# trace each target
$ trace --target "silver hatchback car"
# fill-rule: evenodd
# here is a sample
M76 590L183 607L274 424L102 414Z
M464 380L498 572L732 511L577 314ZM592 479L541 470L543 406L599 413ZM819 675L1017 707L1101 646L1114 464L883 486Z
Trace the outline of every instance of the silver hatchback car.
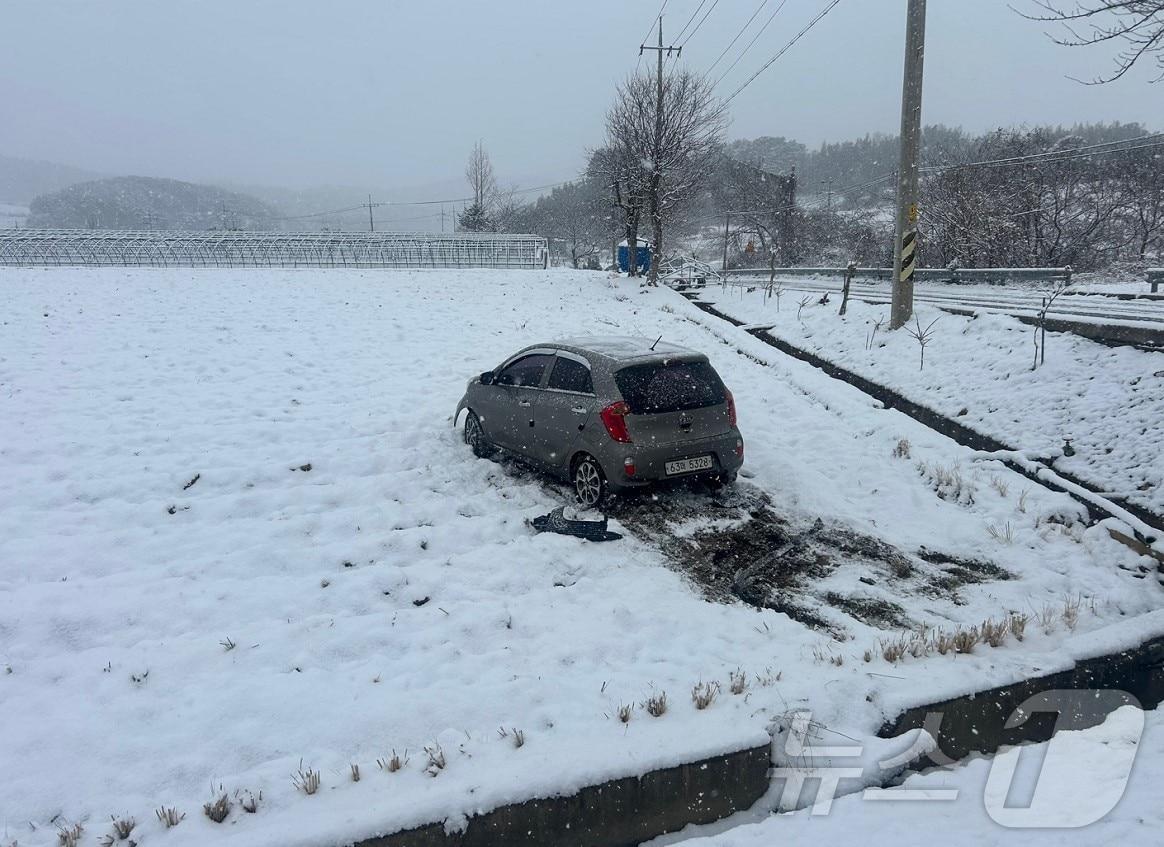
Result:
M494 369L471 380L454 416L454 425L465 410L464 438L478 456L487 456L499 448L572 482L581 505L596 506L607 493L636 488L661 480L700 476L719 483L732 483L743 461L744 444L737 426L734 399L704 354L685 348L634 337L587 337L531 346L516 353Z

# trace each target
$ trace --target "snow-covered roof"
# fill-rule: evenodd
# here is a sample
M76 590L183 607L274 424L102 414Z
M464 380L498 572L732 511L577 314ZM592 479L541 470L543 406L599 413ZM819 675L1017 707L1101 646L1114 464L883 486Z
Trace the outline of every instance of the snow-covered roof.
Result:
M658 355L663 353L680 354L694 354L698 355L698 351L652 338L629 336L583 336L561 339L556 345L572 347L616 359Z

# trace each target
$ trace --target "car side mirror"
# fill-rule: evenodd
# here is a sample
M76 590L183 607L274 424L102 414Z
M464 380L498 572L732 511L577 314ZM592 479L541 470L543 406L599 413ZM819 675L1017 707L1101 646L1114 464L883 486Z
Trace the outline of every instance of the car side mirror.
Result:
M484 372L480 375L479 380L480 384L485 385L490 385L494 383L494 374L491 370L487 372Z

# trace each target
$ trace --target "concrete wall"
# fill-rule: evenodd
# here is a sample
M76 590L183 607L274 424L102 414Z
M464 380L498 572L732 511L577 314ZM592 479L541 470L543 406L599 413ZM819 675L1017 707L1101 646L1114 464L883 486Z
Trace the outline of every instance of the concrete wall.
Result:
M354 847L631 847L656 836L676 831L692 823L709 823L753 806L769 786L770 746L766 745L588 787L572 795L532 800L505 806L470 818L464 831L446 835L443 822L360 841Z

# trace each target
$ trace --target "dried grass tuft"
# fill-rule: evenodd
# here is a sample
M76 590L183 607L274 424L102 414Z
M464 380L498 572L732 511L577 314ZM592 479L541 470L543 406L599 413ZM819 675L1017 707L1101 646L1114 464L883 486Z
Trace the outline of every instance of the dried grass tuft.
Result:
M256 813L262 800L262 792L260 791L257 796L248 790L244 792L236 792L236 797L239 801L241 807L246 813L251 814Z
M168 830L176 826L186 817L185 813L181 813L174 807L167 807L163 806L156 810L155 813L159 821L163 823Z
M69 827L63 827L58 829L58 843L59 847L78 847L84 831L84 826L80 823L76 823Z
M719 693L720 687L718 682L705 683L701 681L692 688L692 700L697 710L705 710L713 703Z
M380 769L389 773L394 773L400 771L409 761L406 749L403 758L393 748L391 757L383 757L377 759L377 764Z
M439 743L434 742L431 747L427 746L424 749L426 754L427 762L425 772L434 778L447 767L447 758L442 748Z
M748 688L747 674L739 668L729 674L730 679L729 686L730 692L734 695L740 695Z
M993 524L988 524L986 528L987 533L993 539L1001 543L1009 545L1013 543L1015 537L1014 533L1014 529L1009 521L1004 523L1002 527L998 527Z
M232 809L233 805L228 795L223 791L217 798L205 803L203 807L205 815L212 821L216 823L220 823L224 821Z
M647 712L653 717L660 717L666 713L668 707L666 691L650 696L643 705Z
M621 723L625 724L629 723L633 713L634 708L634 704L620 704L617 714Z
M292 784L298 790L309 796L316 794L321 784L321 775L319 771L310 768L304 769L301 760L299 769L296 773L292 775Z
M900 459L907 459L911 458L911 443L906 439L901 437L898 441L892 452L892 457Z

